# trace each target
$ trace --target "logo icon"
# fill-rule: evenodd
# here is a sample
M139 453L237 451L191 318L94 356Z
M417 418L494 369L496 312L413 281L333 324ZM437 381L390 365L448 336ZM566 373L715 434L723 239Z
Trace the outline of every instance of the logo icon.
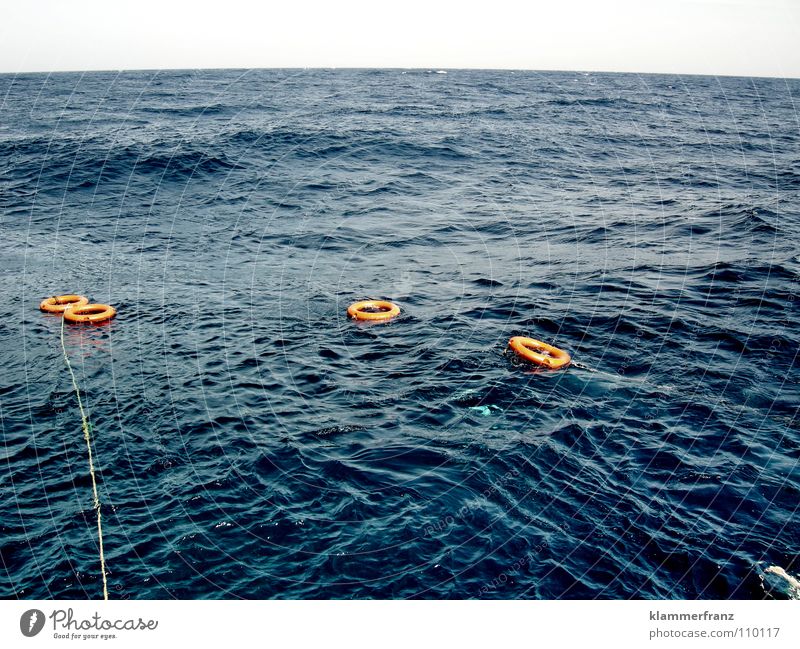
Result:
M37 609L30 609L22 614L20 621L20 629L23 635L27 637L32 637L37 635L42 629L45 623L45 616L43 612Z

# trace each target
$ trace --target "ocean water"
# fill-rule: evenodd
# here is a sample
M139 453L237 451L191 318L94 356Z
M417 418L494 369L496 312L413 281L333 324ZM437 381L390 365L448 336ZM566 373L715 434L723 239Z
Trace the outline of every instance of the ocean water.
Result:
M80 417L60 344L61 319L38 311L41 298L76 292L118 307L118 317L106 326L67 326L64 341L92 422L110 598L765 598L764 567L774 565L800 573L800 428L798 424L800 317L800 80L536 72L263 70L0 75L0 361L0 596L7 598L98 598L102 592L91 484ZM505 353L511 335L537 337L567 350L576 362L565 371L537 371ZM403 314L388 324L366 325L347 320L346 306L365 297L394 300Z

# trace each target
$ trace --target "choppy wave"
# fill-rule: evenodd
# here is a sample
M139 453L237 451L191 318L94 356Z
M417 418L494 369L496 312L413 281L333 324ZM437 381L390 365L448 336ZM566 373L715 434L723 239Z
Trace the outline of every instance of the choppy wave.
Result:
M461 598L789 598L792 584L766 564L797 575L800 434L797 425L800 285L796 81L611 74L283 70L154 72L0 76L0 221L3 230L0 407L3 440L0 500L0 597L96 598L100 581L85 447L58 340L60 321L36 310L42 296L75 291L117 306L120 316L107 328L68 329L67 344L92 419L112 598L326 597ZM533 371L504 351L510 335L541 337L571 352L576 364L562 373ZM366 297L398 300L403 315L386 326L361 326L345 319L347 304Z

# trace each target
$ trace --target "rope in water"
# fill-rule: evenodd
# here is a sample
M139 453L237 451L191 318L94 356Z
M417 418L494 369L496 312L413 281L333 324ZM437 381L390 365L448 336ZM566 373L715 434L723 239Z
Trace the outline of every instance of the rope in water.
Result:
M70 362L65 343L64 333L65 329L64 320L62 317L61 334L61 342L64 358L71 377L74 390L76 395L82 422L82 428L87 447L90 474L92 483L93 495L93 505L97 515L97 523L99 543L99 552L103 583L103 590L104 600L108 600L107 580L105 564L102 526L101 521L101 511L94 466L89 422L83 406L76 378Z

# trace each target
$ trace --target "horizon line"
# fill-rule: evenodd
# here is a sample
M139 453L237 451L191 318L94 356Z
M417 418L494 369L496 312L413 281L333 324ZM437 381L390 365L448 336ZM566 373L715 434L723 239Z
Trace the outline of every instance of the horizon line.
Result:
M192 67L166 68L108 68L0 71L0 76L13 76L33 74L75 74L98 73L156 72L210 71L230 71L234 72L264 70L300 70L317 71L321 70L364 71L424 71L497 72L557 73L650 75L690 76L697 77L755 79L800 80L800 76L756 75L721 73L642 71L622 71L608 70L540 68L443 67L431 66L420 67L416 66L407 67L403 66L374 67L365 66L277 66L273 67Z

